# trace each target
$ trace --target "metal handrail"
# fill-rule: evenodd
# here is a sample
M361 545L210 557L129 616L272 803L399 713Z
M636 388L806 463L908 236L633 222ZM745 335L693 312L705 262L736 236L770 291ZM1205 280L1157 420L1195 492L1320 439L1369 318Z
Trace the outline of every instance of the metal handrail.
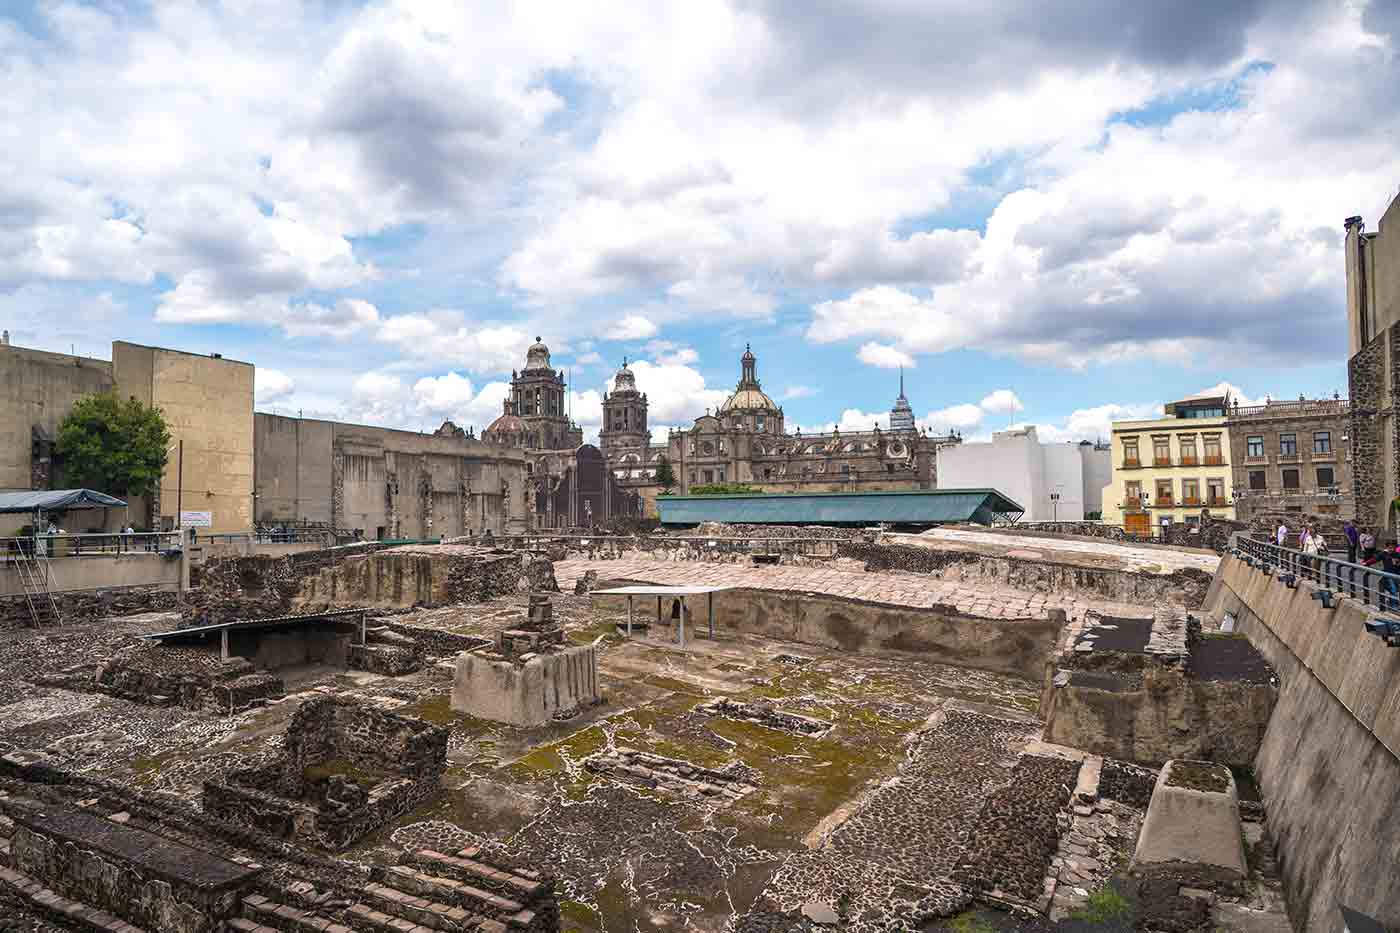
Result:
M1294 574L1293 580L1307 580L1321 588L1350 597L1380 611L1393 611L1400 607L1400 575L1344 560L1321 555L1310 555L1296 549L1249 538L1241 534L1231 544L1237 554L1259 566L1270 567L1279 575Z
M128 533L110 532L104 533L61 534L38 534L20 537L0 538L0 561L18 553L31 558L65 557L119 554L139 554L155 553L180 547L181 532Z

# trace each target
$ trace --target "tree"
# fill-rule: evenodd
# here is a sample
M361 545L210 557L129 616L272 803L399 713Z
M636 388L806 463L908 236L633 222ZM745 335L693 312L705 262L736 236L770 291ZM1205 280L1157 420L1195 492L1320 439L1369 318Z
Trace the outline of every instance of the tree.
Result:
M658 458L654 476L656 481L662 488L664 493L669 494L677 482L673 468L668 459L664 455Z
M78 401L60 425L55 452L62 458L65 479L70 486L89 488L120 496L145 495L158 484L167 460L170 437L162 412L132 397L122 402L112 391L86 396Z
M713 483L691 487L688 494L697 496L720 495L760 494L764 491L746 484L730 483Z

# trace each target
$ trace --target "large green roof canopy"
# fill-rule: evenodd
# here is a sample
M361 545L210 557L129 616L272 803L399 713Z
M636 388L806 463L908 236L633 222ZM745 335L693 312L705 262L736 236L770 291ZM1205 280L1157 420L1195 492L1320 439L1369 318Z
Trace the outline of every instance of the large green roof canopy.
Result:
M29 513L36 510L49 512L79 509L124 507L126 502L103 493L87 489L71 489L67 490L40 490L0 493L0 513Z
M927 525L973 522L986 525L1017 521L1025 512L1020 505L993 488L834 493L786 494L759 493L697 496L661 496L656 499L662 523L669 525L695 525L704 522L768 524Z

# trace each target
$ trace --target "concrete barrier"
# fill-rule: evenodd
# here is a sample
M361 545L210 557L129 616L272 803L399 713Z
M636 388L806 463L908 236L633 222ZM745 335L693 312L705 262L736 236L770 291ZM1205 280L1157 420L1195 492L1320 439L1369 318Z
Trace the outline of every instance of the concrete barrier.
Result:
M1237 626L1276 670L1281 680L1280 693L1254 765L1296 928L1312 931L1342 931L1341 905L1370 914L1387 927L1400 928L1400 773L1400 653L1365 632L1366 607L1344 598L1335 609L1324 609L1305 583L1294 589L1232 557L1225 556L1206 598L1206 612L1233 614Z
M31 562L31 566L47 571L50 591L56 593L131 587L167 587L173 590L180 589L182 574L182 560L167 558L158 553L135 552L120 554L98 554L69 557L48 558ZM0 561L0 598L23 596L24 590L16 563L12 560Z

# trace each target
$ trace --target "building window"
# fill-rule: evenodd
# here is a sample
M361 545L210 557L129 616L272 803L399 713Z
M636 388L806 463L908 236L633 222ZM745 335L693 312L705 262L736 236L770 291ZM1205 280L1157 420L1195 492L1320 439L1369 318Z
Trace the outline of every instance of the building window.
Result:
M841 474L850 474L850 464L841 464Z
M760 414L756 419L756 426L758 431L764 431L766 428L766 417Z
M1296 434L1289 434L1283 434L1279 435L1280 457L1297 457L1297 445Z
M1263 436L1249 436L1247 439L1247 449L1246 454L1248 458L1255 459L1263 458L1265 456L1264 449L1264 440Z
M1317 483L1319 491L1324 491L1328 490L1335 485L1335 476L1333 467L1320 467L1316 468Z
M892 463L886 463L885 468L887 472L893 474L895 471L895 465Z
M1330 431L1313 432L1313 453L1318 454L1330 454L1332 451L1330 435Z
M709 484L714 482L714 472L711 470L704 470L702 475L704 483Z
M1184 479L1182 482L1182 492L1183 504L1188 506L1200 504L1200 491L1199 480L1191 479Z
M1141 483L1138 481L1130 481L1125 484L1124 506L1128 508L1133 509L1140 508L1142 503L1142 496Z
M1154 465L1159 466L1166 466L1171 465L1170 440L1167 436L1153 437L1153 453Z
M1223 460L1220 437L1219 433L1203 436L1203 447L1205 465L1223 465Z
M1170 480L1157 480L1155 485L1156 497L1156 504L1159 506L1171 506L1173 503L1173 482Z
M763 472L765 479L772 479L772 468L765 468Z
M697 473L694 471L690 471L689 476L689 484L693 485L697 484Z
M721 483L726 482L726 470L722 469L718 471L717 481Z
M1179 438L1180 460L1182 465L1196 465L1198 462L1197 458L1196 439L1194 436L1183 436Z
M1207 480L1208 505L1219 507L1226 504L1224 489L1224 480L1219 478Z
M1291 469L1284 469L1282 472L1282 485L1285 490L1296 490L1300 488L1299 470L1295 468Z
M1140 466L1140 462L1138 444L1138 439L1134 437L1132 438L1124 438L1123 443L1123 447L1124 467L1136 467Z
M1249 489L1262 491L1267 489L1266 474L1264 470L1251 470L1248 475Z

